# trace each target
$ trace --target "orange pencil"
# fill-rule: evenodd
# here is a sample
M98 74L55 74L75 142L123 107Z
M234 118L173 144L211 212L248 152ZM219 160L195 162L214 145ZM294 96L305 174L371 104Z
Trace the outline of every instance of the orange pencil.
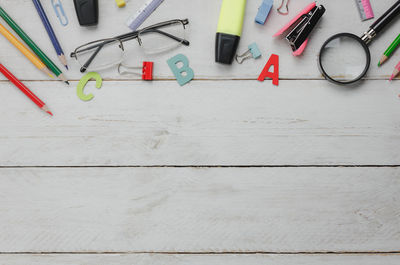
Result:
M53 77L50 71L40 59L25 46L11 33L0 23L0 33L10 42L29 60L40 70L47 74L48 75L53 78Z

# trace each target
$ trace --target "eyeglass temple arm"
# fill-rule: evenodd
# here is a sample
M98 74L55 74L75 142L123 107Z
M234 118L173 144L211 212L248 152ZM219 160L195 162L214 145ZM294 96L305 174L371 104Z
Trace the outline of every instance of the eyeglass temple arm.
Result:
M70 57L76 57L77 55L77 53L79 53L91 50L100 47L98 46L103 46L114 41L115 40L107 40L109 41L104 41L104 42L93 45L81 50L78 47L75 52L71 53Z
M102 45L98 47L97 48L93 54L91 56L85 63L81 68L80 71L81 73L85 72L92 62L97 55L103 47L105 45Z
M166 32L156 29L148 29L148 30L141 32L144 33L152 32L156 32L158 33L166 36L176 41L181 43L186 46L189 46L190 44L190 42L188 40L180 38Z

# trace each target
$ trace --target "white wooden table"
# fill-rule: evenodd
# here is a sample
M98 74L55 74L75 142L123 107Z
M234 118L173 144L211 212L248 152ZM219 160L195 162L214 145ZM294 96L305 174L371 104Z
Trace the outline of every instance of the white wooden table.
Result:
M316 64L319 48L328 35L345 31L362 34L372 22L361 22L353 0L318 1L328 9L311 38L309 46L301 58L293 58L286 42L270 36L310 1L300 0L290 2L290 16L282 16L273 11L265 26L255 25L254 18L261 0L249 0L239 52L255 41L263 52L263 59L246 61L243 65L222 66L214 63L214 42L220 2L216 0L168 0L146 21L146 25L174 18L190 18L190 45L161 56L145 57L135 50L136 42L127 43L130 65L146 59L155 61L155 81L149 82L119 76L115 68L101 74L106 80L100 90L91 85L86 89L95 94L94 100L85 104L77 98L75 88L81 76L78 65L70 59L71 70L66 73L72 81L69 87L57 81L48 80L1 36L0 60L44 100L56 115L52 118L40 111L1 76L0 89L0 264L205 264L288 265L309 264L400 265L400 119L399 80L390 83L386 80L400 57L399 52L380 69L375 66L382 52L398 33L400 19L371 45L373 63L366 81L354 88L337 87L323 80ZM95 28L83 28L78 25L71 1L62 0L71 23L64 29L56 19L49 0L42 0L66 53L85 42L128 32L123 22L144 2L131 0L125 9L118 9L113 0L100 0L100 24ZM30 0L2 0L1 5L57 63L53 48ZM197 77L189 84L181 88L174 79L165 61L177 53L183 53L188 57ZM281 73L280 87L274 87L270 81L260 82L255 80L272 52L280 55ZM384 12L395 0L371 0L376 17Z

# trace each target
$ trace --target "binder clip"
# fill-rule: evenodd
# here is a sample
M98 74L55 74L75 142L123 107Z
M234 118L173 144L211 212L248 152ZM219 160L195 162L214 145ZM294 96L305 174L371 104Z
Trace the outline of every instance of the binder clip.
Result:
M60 0L51 0L52 5L57 17L58 17L59 20L61 25L63 26L67 26L69 21L68 22L68 18L66 15L62 4Z
M325 13L325 9L323 5L316 6L315 1L302 10L302 11L280 30L276 34L272 35L275 37L283 34L284 32L289 31L288 36L287 34L286 39L289 43L293 51L293 55L296 56L301 55L305 49L307 45L309 36L324 13Z
M257 15L255 19L255 22L259 24L264 25L267 18L273 5L273 0L263 0L263 1L260 7L259 7Z
M132 67L121 64L118 65L118 71L120 75L124 75L133 74L140 75L142 76L142 80L150 81L153 80L153 62L150 62L144 61L142 67ZM138 73L131 70L136 70L138 69L142 69L142 73ZM124 67L127 70L123 70Z
M235 56L235 60L240 64L241 64L247 59L252 58L257 59L261 57L261 52L260 52L256 43L253 43L248 46L248 50L244 53L241 55L237 55Z

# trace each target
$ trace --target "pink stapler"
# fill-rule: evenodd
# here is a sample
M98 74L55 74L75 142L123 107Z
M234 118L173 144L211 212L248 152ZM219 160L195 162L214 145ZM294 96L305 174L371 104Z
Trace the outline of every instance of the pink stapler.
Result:
M291 46L294 57L302 54L306 47L308 42L308 38L317 23L325 12L325 8L321 5L317 7L315 1L305 8L287 24L283 28L273 35L274 37L282 35L284 32L289 31L288 35L285 36Z

